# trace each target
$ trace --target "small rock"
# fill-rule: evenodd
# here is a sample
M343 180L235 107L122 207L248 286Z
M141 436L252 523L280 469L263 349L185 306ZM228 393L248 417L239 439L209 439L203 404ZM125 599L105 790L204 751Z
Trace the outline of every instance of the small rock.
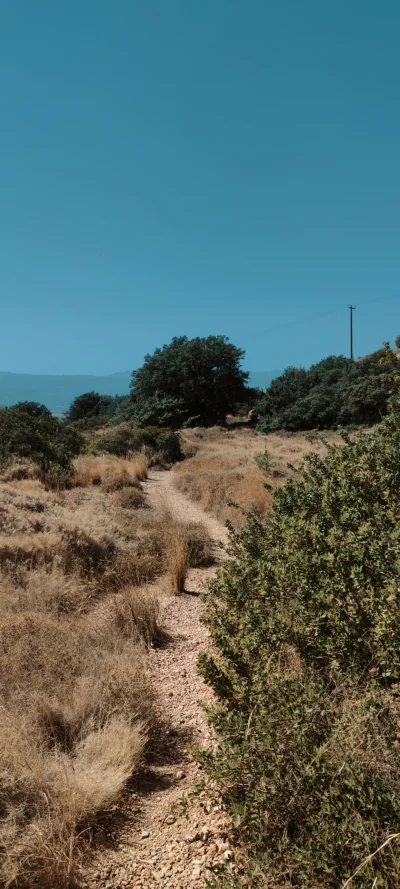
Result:
M165 823L168 824L174 824L175 822L175 818L173 814L169 815L165 818Z
M176 773L176 779L179 780L183 779L185 776L185 775L184 771L180 770L179 769Z
M195 880L200 878L201 874L201 868L198 866L194 867L192 873L192 878L195 879Z
M141 838L144 839L149 837L150 836L150 832L147 830L142 830L141 833Z

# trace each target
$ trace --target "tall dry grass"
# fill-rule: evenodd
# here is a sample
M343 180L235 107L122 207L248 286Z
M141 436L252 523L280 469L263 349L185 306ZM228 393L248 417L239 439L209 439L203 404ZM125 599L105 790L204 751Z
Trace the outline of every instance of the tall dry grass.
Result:
M162 521L161 527L163 538L164 566L169 583L171 592L175 594L183 593L186 579L190 566L190 554L188 528L181 522L176 521L169 512L165 510Z
M144 454L138 454L128 458L120 458L113 456L85 456L77 458L74 462L74 472L72 482L75 487L87 487L91 485L103 485L106 491L111 491L145 480L148 474L148 461Z
M204 525L185 521L175 516L168 505L164 502L160 507L155 515L150 515L144 519L143 526L145 533L145 547L151 542L151 551L158 561L159 569L167 581L168 590L175 594L182 593L185 587L185 583L188 572L191 567L205 567L214 563L215 557L213 541Z
M24 609L26 605L16 592L10 611L10 584L1 604L0 633L0 708L2 716L0 723L0 846L1 850L0 877L7 885L16 879L19 885L32 885L33 880L44 886L67 885L79 857L78 833L88 833L93 817L116 801L130 775L139 768L152 718L152 693L145 675L142 640L148 641L157 628L154 601L143 596L138 601L131 590L119 594L118 604L109 602L107 623L93 620L92 613L72 616Z
M155 572L156 559L139 533L140 519L136 512L129 531L119 522L120 506L114 503L114 487L118 493L121 476L137 487L146 465L106 465L100 486L90 486L90 492L66 491L56 495L40 487L26 489L26 480L14 479L0 486L0 729L0 882L5 885L59 887L70 885L97 815L116 803L129 777L140 767L154 719L153 692L146 676L145 649L160 636L157 603L150 589L134 586Z
M99 813L116 804L129 777L140 768L154 721L153 691L146 676L146 649L162 638L156 596L148 582L165 574L170 592L182 592L190 565L209 564L213 557L212 542L202 526L182 524L164 509L135 509L123 499L132 494L144 498L140 482L147 470L145 461L86 458L75 465L78 482L72 489L56 492L46 490L39 482L14 477L0 486L0 883L22 887L62 888L72 884L80 858L88 852L92 828Z
M174 483L177 488L223 521L229 519L236 527L243 523L242 513L226 503L233 500L243 510L249 510L252 503L261 514L270 507L271 496L264 486L265 481L274 486L280 486L293 472L288 467L288 462L298 467L305 453L313 451L322 455L326 453L326 446L317 439L311 443L304 434L277 434L261 435L248 428L234 429L216 427L208 430L186 430L182 435L186 459L174 467ZM337 433L327 433L324 437L332 441L341 441ZM256 462L256 458L262 457L267 449L267 458L262 469L263 460Z

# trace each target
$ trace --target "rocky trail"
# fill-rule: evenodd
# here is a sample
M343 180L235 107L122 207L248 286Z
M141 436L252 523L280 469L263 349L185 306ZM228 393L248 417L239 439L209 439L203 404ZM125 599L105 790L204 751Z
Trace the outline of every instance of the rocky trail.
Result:
M217 542L226 543L226 530L221 524L174 488L172 471L151 472L144 485L148 502L153 506L166 506L177 518L204 524L215 542L217 565L206 569L190 569L184 594L178 596L162 596L160 622L167 639L166 644L148 652L148 669L157 698L157 711L160 727L160 739L151 752L148 769L133 781L122 806L123 814L118 825L102 827L97 838L97 851L82 884L93 889L203 889L210 866L229 860L231 856L226 823L218 805L210 805L205 798L191 798L191 792L199 782L200 772L190 753L191 744L208 745L212 739L201 704L211 700L212 694L196 671L198 654L208 646L208 632L199 620L203 606L199 596L225 554Z

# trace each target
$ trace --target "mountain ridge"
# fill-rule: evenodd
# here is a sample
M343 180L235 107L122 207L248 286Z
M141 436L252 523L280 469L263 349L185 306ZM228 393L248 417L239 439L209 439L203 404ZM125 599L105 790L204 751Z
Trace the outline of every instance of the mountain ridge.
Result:
M0 405L7 407L20 401L36 401L44 404L54 413L64 413L76 396L88 391L97 391L101 394L113 396L128 394L131 377L131 371L121 371L106 375L86 374L28 374L0 371ZM280 370L250 372L249 384L255 387L266 388L274 378L280 374Z

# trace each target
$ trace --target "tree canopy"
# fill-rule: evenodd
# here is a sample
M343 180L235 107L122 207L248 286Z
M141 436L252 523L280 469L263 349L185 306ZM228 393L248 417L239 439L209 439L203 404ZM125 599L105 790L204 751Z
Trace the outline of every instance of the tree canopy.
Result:
M47 473L53 469L68 471L71 459L79 454L83 443L81 437L74 429L59 421L42 405L32 402L23 402L9 408L0 408L0 466L5 466L13 458L28 459L36 463L42 473Z
M105 410L112 400L111 396L101 395L97 392L91 391L77 396L71 404L65 418L70 422L97 417Z
M227 415L235 406L246 398L246 384L249 374L243 371L240 366L244 352L229 342L226 336L212 336L190 339L184 336L172 338L171 343L155 350L154 355L146 355L143 366L132 373L131 391L136 412L143 422L174 427L193 424L204 425L224 424Z
M260 418L260 428L264 431L283 429L294 431L318 428L333 428L339 425L371 425L380 421L387 412L388 389L385 385L385 377L393 372L393 368L381 360L385 350L380 350L359 361L353 361L342 356L331 356L312 366L308 370L292 367L287 368L281 376L275 379L256 405Z

